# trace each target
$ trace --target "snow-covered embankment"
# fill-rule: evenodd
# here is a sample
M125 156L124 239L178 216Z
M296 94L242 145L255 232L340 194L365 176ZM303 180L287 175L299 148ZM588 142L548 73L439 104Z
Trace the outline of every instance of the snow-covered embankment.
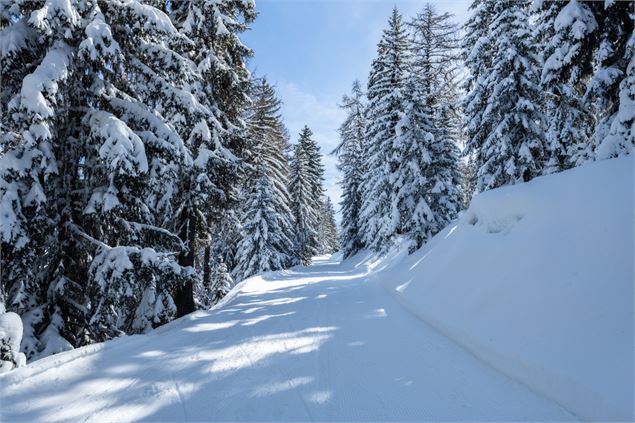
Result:
M556 401L585 420L623 421L633 419L634 304L634 156L595 163L524 184L491 191L477 196L464 216L435 237L421 250L410 256L400 253L377 263L377 275L410 310L483 360L537 392Z

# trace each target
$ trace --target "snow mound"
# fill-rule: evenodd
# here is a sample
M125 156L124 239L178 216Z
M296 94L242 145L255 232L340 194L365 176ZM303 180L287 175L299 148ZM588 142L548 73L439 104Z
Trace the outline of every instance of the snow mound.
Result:
M537 392L554 400L584 420L622 421L633 419L634 331L634 156L595 163L558 174L536 179L529 183L493 190L477 196L461 218L438 234L422 249L410 256L403 254L404 247L375 264L376 275L407 308L482 360Z
M26 358L24 354L19 352L23 329L21 318L18 314L11 312L4 313L4 305L0 306L0 374L18 367L24 366L26 362Z

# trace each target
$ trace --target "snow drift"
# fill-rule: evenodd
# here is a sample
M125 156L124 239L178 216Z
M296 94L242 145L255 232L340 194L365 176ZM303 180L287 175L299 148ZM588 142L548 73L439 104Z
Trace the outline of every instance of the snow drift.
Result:
M376 276L414 313L481 359L539 393L556 401L584 420L620 421L633 419L634 335L634 246L634 161L634 156L599 162L516 186L506 187L478 195L460 219L437 235L421 250L408 257L403 247L375 264Z

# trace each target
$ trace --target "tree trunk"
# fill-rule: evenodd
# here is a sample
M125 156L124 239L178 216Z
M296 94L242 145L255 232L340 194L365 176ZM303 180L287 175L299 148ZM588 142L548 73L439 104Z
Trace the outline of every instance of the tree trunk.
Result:
M188 251L180 254L178 262L182 266L187 266L194 267L195 247L196 234L195 229L195 218L190 212L185 212L185 218L186 224L184 224L181 230L180 237L187 245ZM193 284L192 280L188 279L186 283L177 287L174 297L174 301L177 309L176 316L178 318L195 311Z

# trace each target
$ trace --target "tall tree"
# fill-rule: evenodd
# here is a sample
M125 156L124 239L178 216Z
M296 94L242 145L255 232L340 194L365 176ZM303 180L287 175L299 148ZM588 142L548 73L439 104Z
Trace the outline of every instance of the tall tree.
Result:
M341 243L344 257L348 257L365 247L363 239L362 226L360 215L362 206L363 186L365 175L365 127L366 123L365 112L366 105L363 92L359 80L353 83L351 94L343 97L340 107L346 111L347 115L345 120L339 128L340 143L333 152L338 158L338 168L342 174L341 184L342 188L341 214L342 218L342 224Z
M319 254L319 236L318 232L319 224L320 200L324 192L322 184L324 173L319 147L312 137L313 133L306 125L302 130L298 141L293 150L293 154L290 161L290 171L289 190L291 197L291 208L294 215L295 225L295 247L297 256L300 262L306 265L310 264L313 256Z
M377 56L374 60L370 72L367 91L368 103L366 115L366 134L368 146L366 164L367 174L364 185L364 195L361 216L365 244L377 250L389 248L398 232L398 219L391 214L393 210L392 203L396 189L393 183L394 174L400 166L394 150L394 144L397 133L395 129L404 111L403 94L410 63L409 53L410 49L409 41L399 12L394 8L387 27L384 31L378 46Z
M632 107L634 95L633 61L635 20L633 14L635 2L631 1L622 2L592 2L588 4L598 23L598 28L594 53L594 71L587 87L586 97L593 105L598 120L595 130L596 159L604 159L628 154L633 150L635 138L632 131L635 114Z
M177 265L175 257L184 248L177 237L160 227L161 217L153 199L170 199L178 168L191 164L191 157L175 127L169 123L175 109L194 115L205 111L195 102L188 102L189 94L185 87L197 80L190 61L176 52L188 43L161 10L137 0L123 3L79 2L58 3L23 2L0 10L4 27L1 38L15 41L2 50L2 136L0 197L6 218L2 218L3 284L8 294L8 308L21 314L25 324L24 350L30 358L117 335L141 331L170 319L175 314L170 292L189 281L189 271Z
M191 133L188 144L194 158L194 168L181 174L181 195L175 221L180 238L188 246L187 251L178 257L181 265L194 267L197 249L205 249L204 257L210 258L212 238L224 234L221 230L223 216L234 216L229 210L238 206L238 181L241 170L241 158L245 137L245 125L241 118L242 110L248 102L249 74L245 64L246 58L251 55L251 50L242 43L239 36L255 17L255 7L253 1L233 0L205 0L201 1L181 1L172 3L172 17L178 28L192 41L183 53L191 57L201 78L201 83L195 86L196 100L202 103L207 112L196 126L190 130L187 122L195 122L176 115L174 124L181 124L186 132ZM191 312L195 309L193 283L188 283L178 288L175 298L178 317ZM209 264L207 260L203 263L204 278L209 279Z
M439 13L432 4L426 3L423 8L408 24L412 39L412 66L413 72L422 88L423 93L429 102L446 104L448 111L453 111L457 121L460 116L459 107L458 83L461 64L460 55L460 45L459 26L453 21L454 15L446 12Z
M258 273L284 268L290 261L289 255L293 248L293 243L287 236L283 227L283 218L274 208L274 190L270 178L264 165L260 164L257 169L255 185L248 194L243 227L243 236L237 248L237 266L234 272L240 280Z
M431 185L432 179L431 165L433 160L432 155L432 147L435 143L435 132L432 112L422 87L412 76L407 82L404 93L404 112L396 127L396 137L393 143L394 153L398 163L398 167L394 173L392 182L395 190L391 200L391 215L396 232L404 235L411 241L410 252L420 248L427 239L434 233L435 217L430 207L433 186Z
M582 101L586 86L584 76L589 74L592 68L592 49L589 43L591 36L597 29L597 23L591 11L586 4L573 0L568 2L540 2L536 4L538 24L540 37L537 41L541 49L542 63L541 83L546 97L544 106L546 119L545 137L546 141L546 164L543 172L548 174L569 168L588 160L593 156L591 136L595 122L592 110Z
M321 200L321 204L319 218L319 233L320 245L319 252L322 254L332 254L338 251L340 247L338 230L335 215L335 211L332 203L330 197L326 196Z
M491 54L491 63L480 63L469 66L479 73L478 82L471 88L475 91L468 95L467 114L476 118L481 129L474 131L475 123L471 122L469 126L472 133L467 145L467 153L476 152L479 167L477 187L479 191L530 180L542 172L544 157L544 149L540 124L540 93L535 52L532 42L527 3L497 1L490 4L491 18L488 26ZM480 61L471 50L468 61ZM478 107L474 107L475 98L480 98ZM481 91L490 94L483 98ZM486 107L482 108L484 98ZM482 36L479 41L484 42Z
M248 141L244 155L249 168L246 172L243 184L246 200L242 218L242 238L237 246L235 276L239 280L261 272L281 269L295 263L293 215L290 206L290 197L287 186L289 177L289 167L286 153L288 146L287 133L280 114L281 103L272 87L265 78L258 78L253 81L250 93L251 103L246 115Z

